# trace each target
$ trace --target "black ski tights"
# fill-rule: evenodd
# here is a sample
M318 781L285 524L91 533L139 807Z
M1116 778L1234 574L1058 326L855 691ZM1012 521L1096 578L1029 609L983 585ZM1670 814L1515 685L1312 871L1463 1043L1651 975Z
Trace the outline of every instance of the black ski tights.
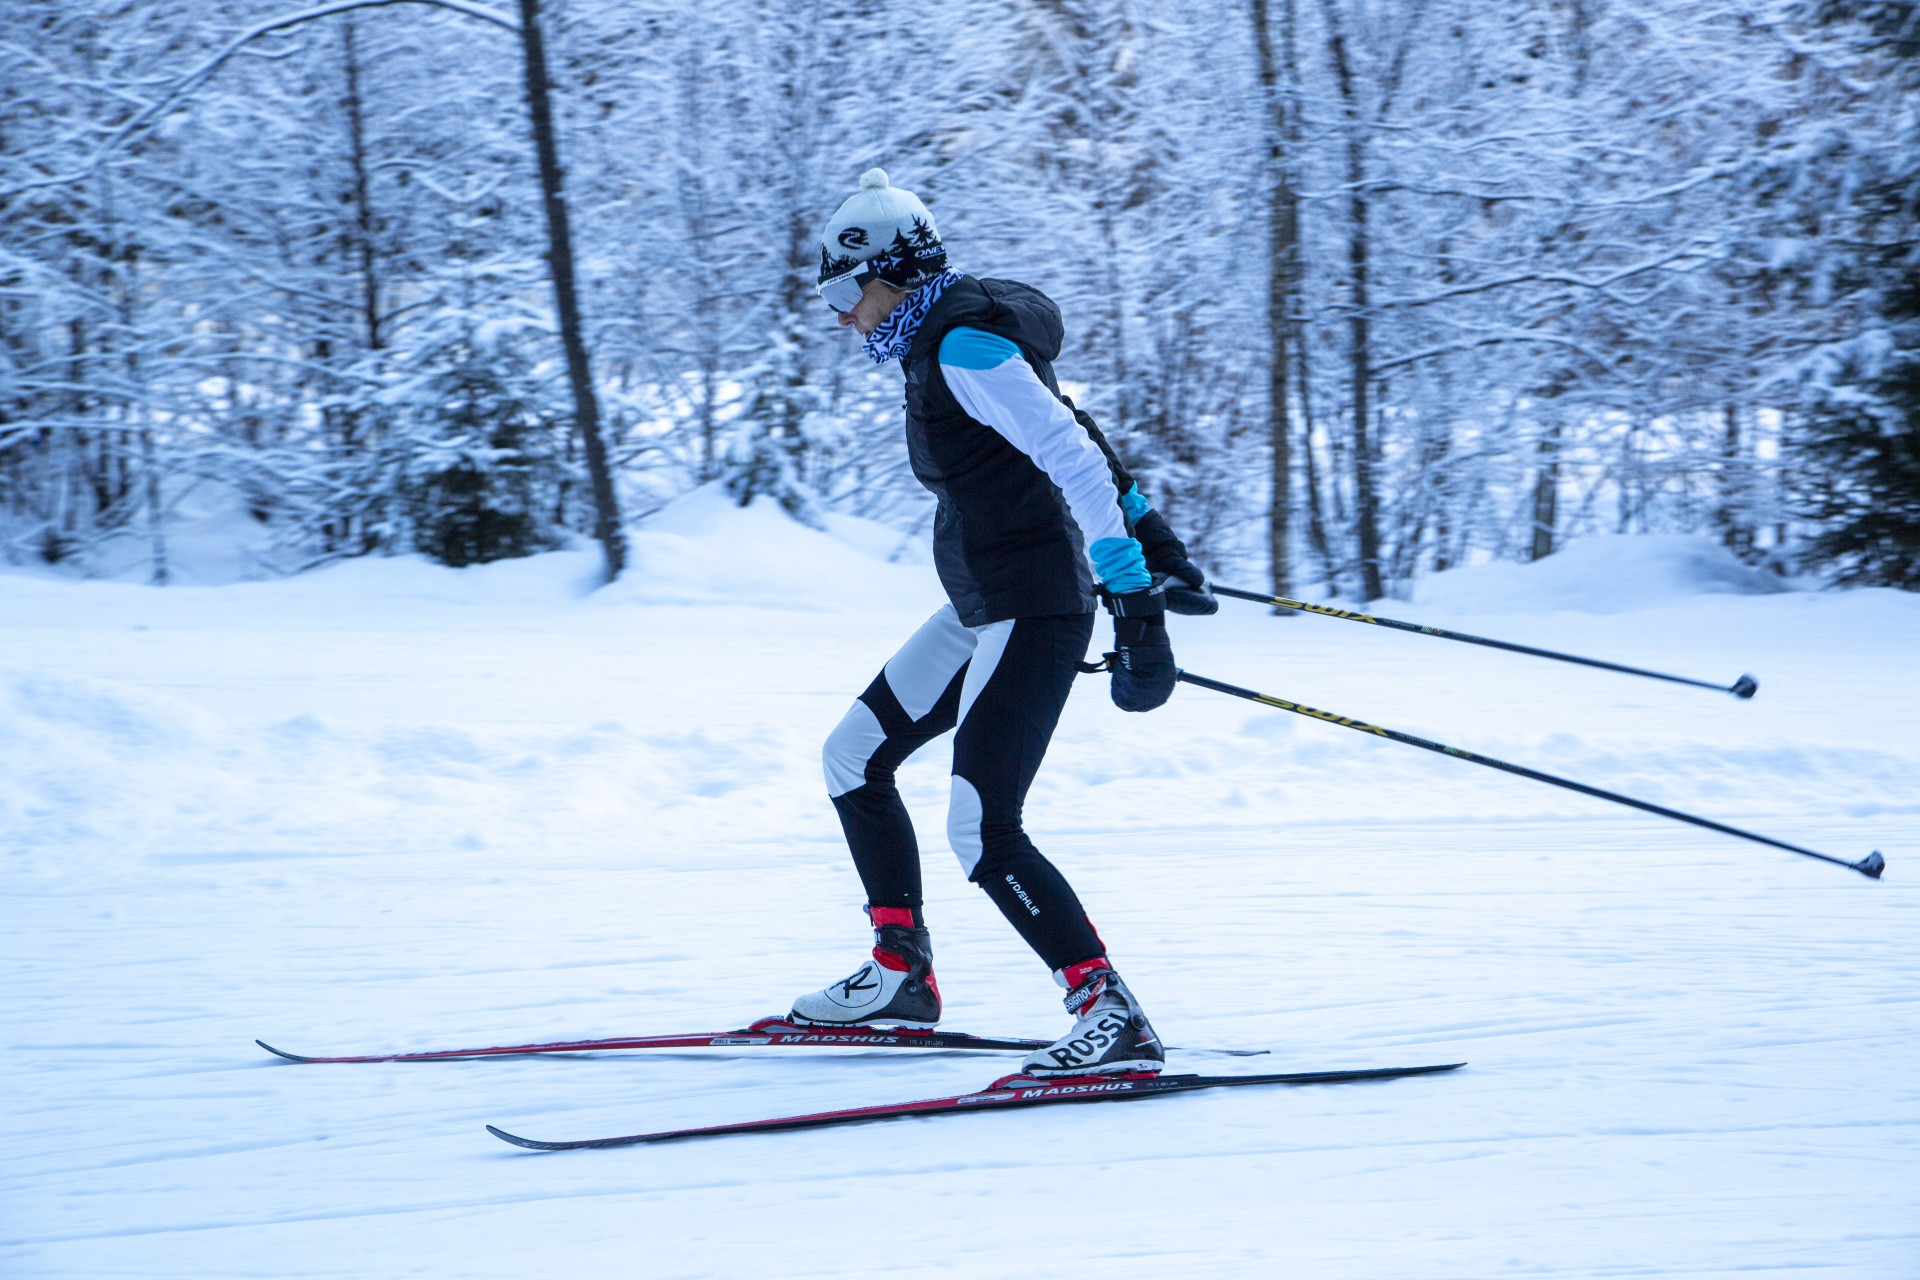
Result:
M921 908L922 886L916 834L893 781L898 764L934 737L956 727L948 828L950 842L969 878L983 889L1051 970L1101 956L1105 950L1068 881L1035 847L1022 827L1022 808L1092 635L1094 614L1019 618L967 629L950 606L942 608L905 643L848 712L825 744L824 759L828 785L871 906Z

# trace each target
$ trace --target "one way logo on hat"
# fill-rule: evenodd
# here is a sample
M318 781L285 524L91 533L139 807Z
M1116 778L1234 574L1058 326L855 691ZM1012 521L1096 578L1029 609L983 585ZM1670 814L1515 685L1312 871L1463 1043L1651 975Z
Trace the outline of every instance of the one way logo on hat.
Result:
M849 226L841 231L837 238L840 245L845 248L854 249L866 246L869 242L868 234L864 228L859 226Z

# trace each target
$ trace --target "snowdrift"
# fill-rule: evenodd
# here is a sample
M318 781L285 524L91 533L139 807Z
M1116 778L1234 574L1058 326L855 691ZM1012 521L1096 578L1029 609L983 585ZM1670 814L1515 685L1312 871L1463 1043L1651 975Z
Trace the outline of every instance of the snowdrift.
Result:
M600 604L730 604L806 610L837 608L845 599L882 599L924 594L929 611L942 600L919 540L876 522L846 515L827 515L825 531L796 522L773 500L761 495L742 508L715 482L680 497L630 532L631 564L621 580L596 594Z
M1746 565L1721 546L1704 537L1688 535L1608 535L1576 541L1546 559L1528 564L1496 562L1429 575L1416 583L1412 602L1462 613L1573 611L1604 614L1628 612L1672 603L1697 595L1767 595L1793 589L1775 574Z

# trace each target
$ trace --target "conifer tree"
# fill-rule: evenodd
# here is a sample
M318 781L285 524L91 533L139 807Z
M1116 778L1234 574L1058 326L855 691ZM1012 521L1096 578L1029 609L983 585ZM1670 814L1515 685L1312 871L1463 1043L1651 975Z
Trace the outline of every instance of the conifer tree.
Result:
M1911 0L1826 0L1815 13L1824 22L1846 25L1871 62L1880 62L1898 116L1890 150L1860 157L1869 175L1859 206L1863 244L1851 266L1873 306L1865 331L1833 348L1813 382L1798 449L1803 469L1804 512L1821 523L1805 557L1839 583L1920 589L1920 103L1920 5Z

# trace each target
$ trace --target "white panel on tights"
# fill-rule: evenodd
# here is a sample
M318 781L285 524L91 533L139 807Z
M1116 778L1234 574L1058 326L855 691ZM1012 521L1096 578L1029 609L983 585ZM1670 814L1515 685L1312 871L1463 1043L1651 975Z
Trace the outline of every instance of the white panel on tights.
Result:
M823 765L830 797L838 797L865 784L865 769L873 753L885 740L885 732L871 709L863 702L856 700L825 742L823 749Z
M981 830L983 807L977 791L968 780L957 775L952 778L952 784L948 817L948 836L950 844L967 876L971 877L982 855L983 849Z
M974 630L976 644L971 663L963 683L956 724L963 724L973 704L996 669L1011 635L1016 620L1009 619L983 626Z
M887 684L910 719L917 721L930 711L962 665L973 655L975 634L961 624L951 603L942 607L907 640L883 668Z

